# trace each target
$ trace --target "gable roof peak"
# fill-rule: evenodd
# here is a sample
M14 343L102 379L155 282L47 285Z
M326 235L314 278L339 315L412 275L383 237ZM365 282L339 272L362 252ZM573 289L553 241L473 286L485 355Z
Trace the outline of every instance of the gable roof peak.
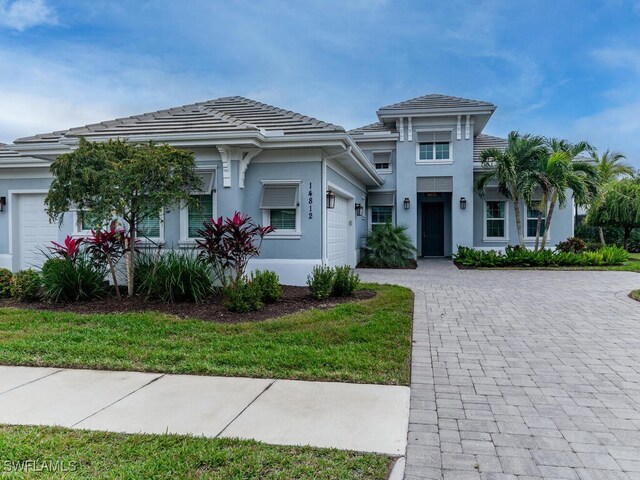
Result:
M418 113L423 112L427 113L431 111L436 112L455 110L463 110L468 109L472 110L481 109L495 110L496 106L490 102L447 95L436 93L432 93L384 106L378 109L378 116L387 116L396 113L407 112Z

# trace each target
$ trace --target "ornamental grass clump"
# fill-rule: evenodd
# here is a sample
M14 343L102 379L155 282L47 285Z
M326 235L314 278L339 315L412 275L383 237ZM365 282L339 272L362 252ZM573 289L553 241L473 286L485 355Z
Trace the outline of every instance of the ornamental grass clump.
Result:
M386 223L377 226L370 232L366 240L366 246L362 248L362 259L361 264L364 266L378 268L406 268L413 265L416 250L409 237L406 232L408 227L404 225L395 226L390 223Z

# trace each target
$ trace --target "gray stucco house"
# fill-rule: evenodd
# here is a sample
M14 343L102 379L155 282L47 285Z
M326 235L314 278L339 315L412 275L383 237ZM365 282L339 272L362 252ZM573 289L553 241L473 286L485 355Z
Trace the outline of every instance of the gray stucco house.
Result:
M250 215L260 223L273 225L277 229L264 240L262 256L252 262L252 267L276 270L284 284L302 284L314 264L355 265L368 230L385 221L406 225L420 256L450 256L458 245L498 249L517 242L513 206L491 187L483 200L473 191L474 176L480 171L479 153L490 146L503 147L507 141L481 133L496 108L492 103L441 95L426 95L378 109L378 122L352 130L242 97L229 97L18 139L13 144L0 146L0 266L16 271L43 263L40 250L52 240L86 233L88 226L80 223L75 212L65 215L62 227L50 223L44 210L44 198L51 180L48 166L53 158L74 148L82 135L92 142L118 137L136 141L154 140L194 151L205 186L198 194L204 212L190 212L186 208L159 213L158 219L149 219L142 228L150 244L174 248L193 248L196 232L204 216L230 216L236 209ZM550 237L552 244L573 235L572 204L558 211ZM526 233L535 232L536 213L522 209ZM335 197L333 208L327 208L327 196Z

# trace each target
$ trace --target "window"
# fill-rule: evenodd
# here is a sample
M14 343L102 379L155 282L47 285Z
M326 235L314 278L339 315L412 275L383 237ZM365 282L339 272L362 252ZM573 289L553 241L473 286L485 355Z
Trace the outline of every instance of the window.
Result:
M300 234L299 190L299 183L294 183L277 182L275 183L265 183L263 187L260 207L263 211L263 223L272 226L275 230L273 236L283 235Z
M371 229L374 230L379 225L393 222L393 206L372 206L371 209Z
M389 150L384 152L373 152L373 160L374 166L378 173L392 173L391 153Z
M185 206L180 209L180 241L181 245L186 247L193 246L193 240L199 237L198 230L203 229L203 223L216 216L215 191L215 177L216 173L215 169L198 169L197 173L202 182L202 189L191 191L191 198L197 203L197 207L190 207Z
M538 209L532 209L527 206L526 213L526 236L531 238L535 238L539 211ZM546 222L545 213L542 211L542 215L540 231L540 237L544 234Z
M74 233L81 234L89 234L91 230L95 230L99 229L106 223L97 217L99 216L94 215L89 211L82 212L78 211L75 213L76 217Z
M139 237L150 239L156 239L161 237L161 220L160 215L156 216L149 216L137 222L136 230Z
M485 236L488 238L495 238L506 239L506 201L486 201L485 220Z
M188 208L187 231L188 238L193 239L199 237L198 230L202 230L204 222L209 220L214 217L213 198L211 194L203 194L199 195L192 195L193 199L197 200L198 206L197 208Z
M450 160L450 142L435 142L433 143L419 143L419 160L425 161L436 160Z

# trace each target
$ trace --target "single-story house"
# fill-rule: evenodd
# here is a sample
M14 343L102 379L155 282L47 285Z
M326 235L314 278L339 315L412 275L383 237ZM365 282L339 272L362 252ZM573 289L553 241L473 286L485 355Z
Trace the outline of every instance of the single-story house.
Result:
M242 97L227 97L18 139L9 145L0 145L0 265L15 271L41 265L43 247L68 235L85 235L89 227L81 223L75 211L67 213L61 225L50 223L44 208L44 200L51 178L48 165L58 155L73 150L82 136L92 142L121 137L134 141L154 141L193 151L206 187L197 194L203 211L171 210L145 222L140 231L151 245L161 245L167 248L193 248L197 231L204 217L230 216L236 209L276 229L264 239L261 256L252 261L251 267L275 270L286 284L303 284L313 265L356 265L368 230L385 221L406 225L420 257L450 256L458 245L499 249L517 241L512 204L492 187L482 199L473 191L474 178L480 170L480 152L487 147L504 147L506 140L481 133L497 107L489 102L432 94L379 108L377 122L349 131L340 126ZM572 204L557 212L550 238L552 244L573 235ZM534 239L536 212L523 209L522 216L528 243Z

